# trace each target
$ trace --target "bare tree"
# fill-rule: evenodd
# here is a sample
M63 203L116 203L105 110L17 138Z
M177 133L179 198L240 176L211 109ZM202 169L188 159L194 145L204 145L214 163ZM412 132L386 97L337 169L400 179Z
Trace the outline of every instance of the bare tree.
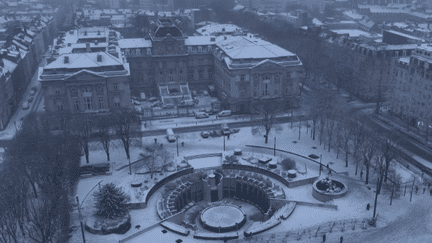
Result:
M350 143L353 136L353 131L352 122L346 120L342 122L342 126L340 128L339 139L341 147L343 150L345 154L346 167L348 167L349 154L351 153L351 148Z
M29 211L29 221L26 226L29 238L36 242L41 243L55 243L59 233L60 217L53 208L58 208L57 202L51 200L43 197L39 199L31 199L28 201Z
M74 135L80 139L80 145L81 145L85 155L86 161L86 163L89 163L89 143L90 137L95 125L93 117L92 117L88 114L77 114L79 115L74 115L70 121L68 128L69 128L69 132Z
M172 157L170 153L164 148L161 147L157 144L153 144L153 145L146 147L144 152L139 154L141 155L140 156L152 178L153 178L154 173L158 172L159 171L163 171L172 161Z
M369 135L363 146L362 150L363 160L363 165L364 163L366 169L365 184L368 184L369 180L370 167L372 166L373 160L375 158L377 151L375 139L370 135Z
M365 143L367 136L366 131L367 131L364 125L359 122L359 118L357 117L351 122L352 126L352 152L354 161L356 166L355 175L357 175L359 162L361 159L360 152L362 149L364 143Z
M137 115L134 111L130 110L123 110L112 114L113 127L117 136L119 137L123 144L127 158L130 159L130 148L132 135L136 134L140 131L140 127L138 123L139 119Z
M255 102L251 103L251 113L255 115L256 117L255 124L256 124L252 129L252 133L257 133L263 130L265 133L265 143L268 143L268 136L271 130L271 129L276 128L274 129L279 130L282 128L277 124L276 125L275 120L277 112L281 111L280 105L268 102Z
M110 118L103 116L105 117L99 117L96 122L95 125L98 131L97 136L99 140L102 145L105 152L107 156L107 161L110 161L110 146L112 138L111 134L112 122Z
M385 164L384 175L384 182L387 182L388 175L388 171L392 160L396 158L397 156L397 141L395 142L390 139L386 137L381 137L379 140L380 144L379 149L379 154L383 160L384 164Z

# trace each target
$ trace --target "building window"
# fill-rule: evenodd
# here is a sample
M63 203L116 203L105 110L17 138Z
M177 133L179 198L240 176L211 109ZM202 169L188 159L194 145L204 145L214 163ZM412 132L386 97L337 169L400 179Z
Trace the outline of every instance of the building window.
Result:
M99 110L100 109L104 109L105 105L104 107L104 98L102 97L98 97Z
M55 93L56 95L60 95L60 90L59 89L55 89Z
M63 106L62 101L58 101L56 102L57 110L58 111L63 111Z
M169 82L173 82L174 81L174 77L172 69L169 74Z
M125 53L126 55L130 55L130 49L125 49Z
M204 74L202 70L199 70L199 79L204 79Z
M141 55L140 49L136 49L136 55Z
M119 97L115 97L114 100L114 106L117 108L121 107L120 106L120 98Z
M151 49L149 48L147 48L147 55L151 55L152 53L151 54Z
M240 81L245 81L245 75L241 75L240 77Z
M118 83L114 83L113 86L114 87L114 91L118 91Z
M201 54L202 50L202 46L198 46L198 52L200 52Z
M75 110L78 111L80 110L80 105L78 99L74 99L73 101L73 105Z
M188 48L188 52L192 52L192 47L190 45Z
M212 51L212 46L209 45L207 48L209 53L210 52Z
M85 110L93 110L92 103L92 97L84 97L84 106Z
M193 71L189 71L188 77L189 75L188 79L190 80L193 80L194 79L194 75Z
M209 78L213 78L213 71L211 70L208 71Z
M262 92L262 95L265 96L269 95L268 87L268 83L264 83L263 88L264 88Z

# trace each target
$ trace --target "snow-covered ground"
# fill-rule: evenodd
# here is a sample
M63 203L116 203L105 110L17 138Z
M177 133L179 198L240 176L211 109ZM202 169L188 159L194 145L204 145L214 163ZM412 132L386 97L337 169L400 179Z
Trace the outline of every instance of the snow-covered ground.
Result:
M338 158L332 147L329 153L328 148L324 148L324 144L320 145L318 139L314 141L310 137L310 131L306 135L306 128L302 127L300 141L299 136L298 124L294 123L294 128L290 130L290 124L282 124L283 131L271 131L269 135L269 143L265 145L263 134L252 134L250 127L242 128L239 133L233 134L225 142L227 151L239 148L246 152L263 153L273 154L273 150L253 149L244 145L258 145L273 148L274 137L276 137L277 148L307 156L310 154L321 155L323 165L329 164L332 169L338 172L348 172L348 176L342 175L330 175L346 183L349 189L348 194L344 197L330 202L338 206L338 210L301 206L297 207L291 216L280 225L267 232L280 232L308 227L331 221L345 219L372 217L372 207L370 211L365 210L367 202L373 205L376 175L371 169L370 184L366 186L359 175L354 176L355 167L350 160L349 166L345 167L344 154L340 153ZM132 228L124 235L113 234L109 235L95 235L85 232L87 242L102 242L106 243L117 242L139 231L134 227L139 224L142 229L159 221L156 211L156 203L159 191L151 197L146 209L132 210ZM223 152L223 137L203 139L200 135L201 130L193 133L179 134L179 157L207 153ZM392 221L410 209L409 194L393 200L393 205L389 207L389 192L383 192L379 197L377 211L379 215L378 225L383 226ZM77 194L82 201L93 187L99 183L116 182L130 176L128 167L118 171L114 171L113 175L107 176L96 176L79 180ZM181 239L185 242L203 242L192 238L192 234L186 237L169 232L162 235L162 228L158 226L129 242L173 242L177 239ZM164 135L155 137L146 137L135 143L131 150L131 161L138 159L140 151L148 145L154 144L154 138L163 143L165 148L176 156L176 143L168 143ZM312 197L312 187L308 185L295 188L284 189L288 199L312 202L319 202ZM276 156L293 158L296 162L298 168L306 167L310 170L319 171L319 165L309 160L286 154L277 151ZM111 160L119 164L128 164L124 150L120 142L116 141L117 145L112 148L111 155ZM106 162L105 152L96 144L92 144L92 149L90 153L90 163ZM206 165L210 167L220 164L220 158L193 159L189 162L198 168ZM83 212L84 218L91 214L93 210L93 202L91 194L83 203ZM405 179L411 178L411 173L402 166L395 166L399 174ZM80 230L77 228L69 242L82 242ZM74 225L80 226L76 211L73 216ZM413 195L413 202L428 195ZM322 176L326 176L328 170L324 168ZM85 164L84 156L81 164ZM184 141L184 147L180 145Z

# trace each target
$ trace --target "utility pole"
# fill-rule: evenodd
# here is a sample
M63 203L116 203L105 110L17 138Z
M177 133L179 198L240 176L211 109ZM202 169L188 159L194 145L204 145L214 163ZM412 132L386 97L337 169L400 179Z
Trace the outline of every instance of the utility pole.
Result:
M394 192L394 182L392 185L391 196L390 201L390 205L392 205L392 203Z
M81 211L80 206L78 195L76 195L76 199L79 213L79 216L81 229L83 241L83 243L86 243L85 237L83 224L82 219Z
M319 172L319 176L321 176L322 166L322 153L320 156L320 163Z
M274 137L274 156L276 156L276 137Z
M377 185L375 199L374 206L373 217L374 219L376 215L377 199L379 193L380 193L379 191L380 177L378 177L377 181Z
M223 148L225 152L225 135L223 135Z

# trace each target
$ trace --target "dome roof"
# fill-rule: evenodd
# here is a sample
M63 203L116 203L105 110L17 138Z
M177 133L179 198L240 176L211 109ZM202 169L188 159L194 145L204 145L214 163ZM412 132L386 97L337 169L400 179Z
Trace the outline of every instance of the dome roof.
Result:
M180 30L180 29L175 26L161 26L155 31L154 36L157 37L165 37L169 34L173 37L181 37L183 36L181 31Z

